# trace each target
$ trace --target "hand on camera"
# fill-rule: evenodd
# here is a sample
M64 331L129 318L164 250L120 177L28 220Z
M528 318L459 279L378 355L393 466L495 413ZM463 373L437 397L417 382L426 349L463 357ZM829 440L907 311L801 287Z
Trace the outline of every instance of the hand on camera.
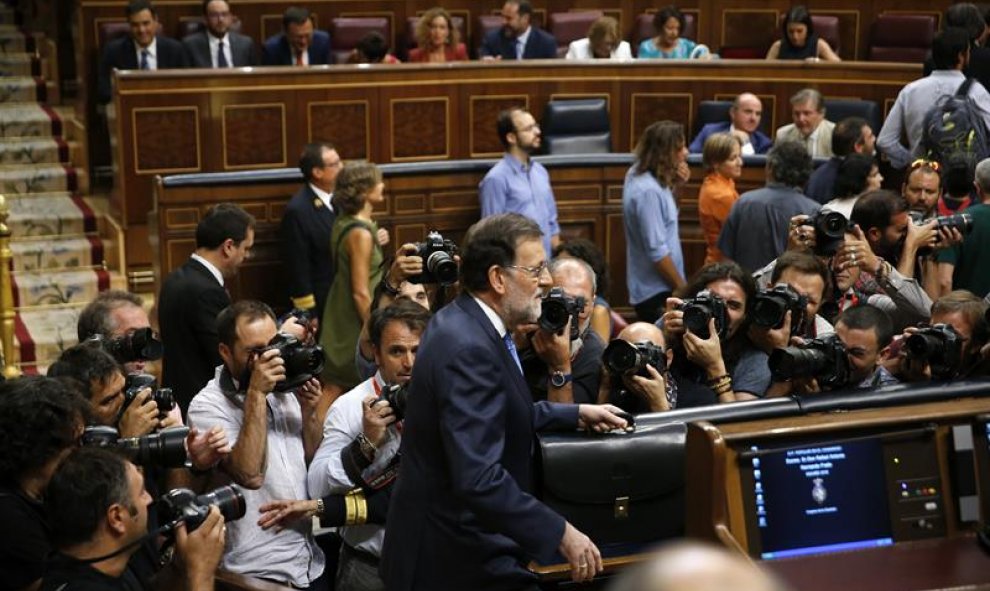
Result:
M957 227L951 226L947 226L938 229L938 237L935 249L940 250L950 248L962 243L964 239L963 235Z
M299 388L295 392L296 397L299 402L302 412L305 415L313 413L317 410L322 393L322 387L320 381L314 377L307 381Z
M389 425L393 424L396 420L393 410L387 401L381 400L373 394L366 397L362 403L363 409L362 426L364 435L374 446L379 447L384 443L387 437L387 430Z
M196 428L191 428L186 440L187 453L192 466L197 470L207 470L213 467L224 457L232 452L225 430L218 425L212 427L209 431L200 433Z
M650 412L663 412L671 410L667 395L666 380L658 370L648 363L645 370L650 374L649 378L639 375L623 376L623 383L628 390L644 399L648 404Z
M816 236L814 228L809 223L811 219L809 215L799 214L791 218L789 222L789 229L787 250L810 252L816 247Z
M787 347L791 337L791 319L792 315L790 309L785 313L783 325L779 328L770 328L762 327L751 324L748 330L748 335L755 346L767 353L771 353L774 349Z
M248 388L249 394L251 389L265 397L273 390L276 383L285 379L286 375L284 363L277 349L269 349L258 354L255 358Z
M397 288L402 282L423 272L423 258L417 255L418 249L416 244L412 243L404 243L398 250L388 273L388 278L392 286Z
M206 518L193 532L188 532L185 523L181 523L175 530L176 550L184 568L187 588L193 590L212 589L215 573L223 554L225 547L226 525L218 507L212 505Z
M921 225L915 225L914 221L909 219L908 222L907 231L902 252L902 258L906 256L915 256L920 248L934 248L938 237L938 232L937 221L933 219Z
M666 311L662 316L662 330L667 343L681 339L685 332L685 328L683 320L683 313L679 308L683 303L682 299L674 297L670 297L666 300L665 307Z
M152 391L150 387L138 392L121 417L118 424L119 432L122 438L138 437L149 434L160 426L159 413L158 407L152 396Z
M681 337L689 361L704 369L711 375L725 375L725 367L721 351L721 344L716 328L714 318L709 318L709 339L703 339L689 330Z
M317 318L313 317L307 322L302 322L295 316L289 315L282 323L279 328L279 332L285 333L294 337L302 343L314 343L315 336L318 331L319 322Z
M843 269L847 268L856 267L875 275L878 272L882 262L873 252L861 229L857 226L852 230L856 237L852 238L847 237L845 241L836 254L839 264Z
M573 318L569 318L562 331L552 332L542 329L536 330L532 337L531 342L534 352L551 370L560 370L564 373L570 373L570 328Z

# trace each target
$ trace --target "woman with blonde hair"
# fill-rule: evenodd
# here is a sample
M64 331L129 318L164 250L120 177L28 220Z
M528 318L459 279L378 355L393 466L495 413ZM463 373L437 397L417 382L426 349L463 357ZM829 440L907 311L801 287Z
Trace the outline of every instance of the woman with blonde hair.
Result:
M721 261L723 257L717 246L719 234L732 206L739 197L734 183L742 174L742 160L741 153L742 141L739 136L728 133L717 133L708 137L704 144L702 158L707 174L703 181L699 194L699 217L706 243L706 255L704 264Z
M621 40L618 29L618 22L612 17L604 16L595 20L589 29L587 37L571 42L565 59L597 59L628 60L632 59L631 49L628 42Z
M417 23L415 33L417 47L410 50L408 59L409 63L438 63L454 61L467 61L468 57L465 45L459 41L459 32L454 26L450 15L443 7L435 7L426 11Z
M372 296L375 287L381 279L383 254L379 243L377 226L372 217L373 210L384 203L384 185L381 170L372 163L359 162L346 165L338 175L332 203L338 213L332 229L330 246L335 268L334 280L330 288L322 318L324 324L321 334L321 342L326 354L326 366L321 376L329 403L341 393L351 389L360 382L355 361L356 344L362 327L369 319Z

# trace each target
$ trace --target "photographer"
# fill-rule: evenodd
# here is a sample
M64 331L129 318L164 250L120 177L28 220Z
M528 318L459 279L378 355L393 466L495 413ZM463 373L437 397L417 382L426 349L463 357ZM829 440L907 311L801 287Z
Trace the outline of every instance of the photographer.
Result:
M986 159L977 164L975 172L976 180L974 186L980 202L969 207L966 211L972 218L972 231L966 241L941 251L937 256L937 269L939 294L944 295L955 289L966 289L983 298L990 293L990 275L987 271L990 266L990 259L987 258L990 251L990 159Z
M679 408L754 399L763 396L770 382L770 375L766 368L767 354L753 345L747 336L748 319L756 294L755 284L751 276L734 263L711 263L698 271L676 298L669 299L662 323L666 339L675 353L671 370L679 390ZM704 307L698 321L704 326L686 327L684 308L700 301ZM694 322L694 316L687 318L688 323Z
M315 498L345 493L359 487L368 493L385 488L394 478L397 469L400 434L396 427L404 412L405 392L391 396L398 408L390 403L389 388L395 386L405 387L410 380L421 335L430 317L429 312L417 304L407 301L398 301L372 313L370 331L378 373L340 397L331 407L324 425L324 438L310 466L308 475L309 495ZM359 591L385 588L376 570L386 529L380 525L348 525L340 529L342 541L335 588ZM329 499L320 502L274 501L259 508L265 513L258 522L264 527L281 526L322 513Z
M664 412L678 407L678 388L668 371L674 351L666 347L663 332L653 324L642 322L634 322L623 329L606 350L598 397L598 404L610 403L633 415L648 412ZM640 363L621 372L609 369L610 355L620 340L635 346Z
M144 487L142 475L135 465L107 450L84 448L70 453L50 480L45 502L53 539L60 553L51 560L42 585L42 590L51 591L141 589L141 584L128 566L130 557L139 547L148 534L147 511L153 500ZM176 529L176 550L182 563L183 581L188 591L209 591L213 590L214 574L224 549L226 528L219 510L214 506L205 521L193 532L187 532L184 523Z
M0 569L5 590L37 589L45 569L45 558L53 551L43 501L52 474L59 463L78 443L88 412L86 402L64 381L41 377L23 377L0 384L0 519L5 531L0 538Z
M784 325L776 328L769 328L750 325L748 332L751 341L759 348L768 353L775 348L783 347L788 344L792 335L813 338L825 336L834 333L834 327L818 313L822 304L828 295L828 287L831 283L830 273L825 263L809 253L789 249L774 262L768 286L788 285L806 302L803 312L799 318L789 311L786 316ZM800 325L792 330L794 324Z
M248 513L255 514L261 505L279 498L306 498L306 466L322 440L322 426L318 421L316 409L321 391L319 381L310 375L288 376L281 348L271 345L278 333L274 314L267 305L254 301L238 301L222 311L217 318L219 352L224 364L216 368L214 378L193 398L189 408L189 425L201 429L223 427L232 442L232 450L218 465L229 480L247 489L243 491ZM262 530L250 519L230 523L230 545L222 566L233 572L266 579L300 588L325 589L323 554L314 541L311 523L299 523L276 535ZM280 384L309 377L299 389L282 391Z
M893 328L889 318L885 312L869 304L858 304L847 309L841 313L835 326L836 334L843 344L846 352L850 370L849 385L859 389L870 389L898 383L898 381L880 362L885 355L893 337Z
M150 321L141 297L129 292L118 290L101 291L81 312L77 324L77 335L80 343L97 336L101 336L104 340L133 338L135 334L151 329ZM159 352L154 359L140 357L133 359L117 359L124 365L125 373L144 372L151 368L145 367L161 356Z
M549 267L554 287L559 288L564 301L557 300L557 317L566 306L579 306L576 314L568 313L570 317L565 326L557 331L545 328L548 302L544 301L542 314L536 330L517 339L524 374L534 399L565 403L594 403L599 388L601 359L605 345L594 331L590 329L595 290L595 273L588 264L577 258L563 258L552 260Z

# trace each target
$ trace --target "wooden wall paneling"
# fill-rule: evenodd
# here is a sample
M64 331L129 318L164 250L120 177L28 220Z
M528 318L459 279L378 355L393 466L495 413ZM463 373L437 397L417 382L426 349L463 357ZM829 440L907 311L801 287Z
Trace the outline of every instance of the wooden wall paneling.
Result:
M629 110L630 116L628 150L632 152L643 130L654 122L667 119L680 122L684 122L686 135L690 133L695 111L692 94L688 93L666 92L633 92L630 97Z
M767 50L779 34L779 10L772 8L726 8L721 11L721 33L719 41L719 48L726 47L759 47Z
M306 105L308 122L306 126L308 133L307 142L327 141L333 143L343 159L369 159L372 153L370 144L372 135L371 124L371 102L366 93L360 93L365 97L345 100L323 100L311 101Z
M267 102L239 105L223 105L221 110L223 153L223 170L232 170L267 167L283 167L288 165L286 106L284 102Z
M520 106L528 110L532 109L529 93L525 86L514 87L501 90L496 94L487 94L484 89L474 85L466 86L462 96L466 94L468 115L467 120L468 139L467 144L469 158L500 156L504 149L497 135L496 124L498 114L503 110Z
M451 158L451 99L446 94L430 96L429 90L425 90L427 96L417 97L389 97L389 112L387 119L390 123L387 128L387 143L390 147L389 160L395 162L433 160L442 160Z

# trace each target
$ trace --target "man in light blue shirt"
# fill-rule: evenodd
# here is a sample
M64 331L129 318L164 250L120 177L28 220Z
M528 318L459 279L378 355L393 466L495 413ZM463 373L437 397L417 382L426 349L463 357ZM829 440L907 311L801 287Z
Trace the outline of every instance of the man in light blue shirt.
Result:
M497 121L497 133L506 150L503 159L490 169L479 185L481 213L482 218L493 215L512 212L521 214L537 222L543 234L543 242L548 256L560 242L557 209L547 170L540 164L531 160L531 156L541 145L540 129L532 114L518 107L500 112Z

